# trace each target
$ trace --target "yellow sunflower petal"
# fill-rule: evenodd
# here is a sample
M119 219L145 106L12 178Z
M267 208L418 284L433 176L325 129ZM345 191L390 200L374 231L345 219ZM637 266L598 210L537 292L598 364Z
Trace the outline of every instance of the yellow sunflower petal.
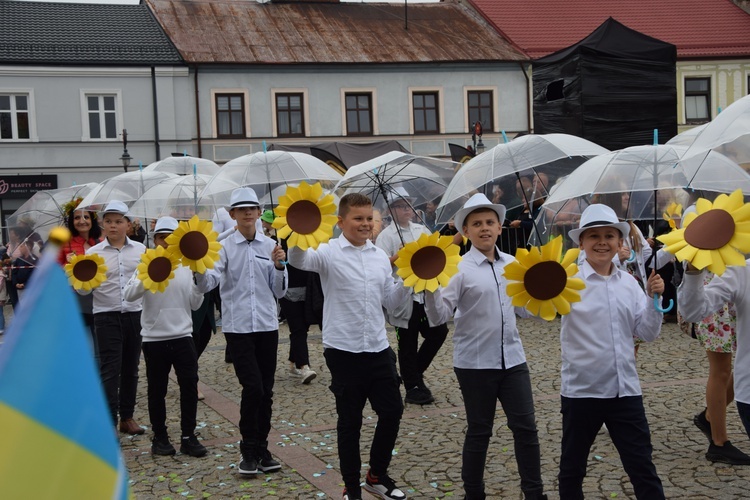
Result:
M407 287L411 287L415 285L419 280L419 278L416 274L412 274L405 279L404 280L404 286Z
M572 289L566 288L560 293L559 297L565 300L569 303L578 302L581 300L580 294Z
M703 269L707 267L713 263L713 260L711 256L711 252L707 251L696 251L692 259L684 259L691 261L692 264L699 269Z
M580 248L572 248L567 250L562 260L561 264L565 269L572 263L577 262L578 257L580 253Z
M540 310L543 302L538 299L531 297L525 307L532 315L539 316Z
M566 281L566 288L568 289L577 290L581 290L585 288L585 283L582 279L578 278L568 278Z
M425 289L431 292L434 292L438 287L440 283L439 283L438 279L434 278L431 279L426 281L424 288Z
M523 281L528 268L524 267L522 264L517 261L515 261L505 266L504 271L504 275L508 280L515 281Z
M571 309L571 305L569 301L565 299L561 294L551 299L553 305L557 311L561 315L565 315L569 313Z
M515 294L512 298L511 302L513 306L518 307L525 307L532 299L531 295L527 293L524 289L522 292Z
M541 302L540 308L538 316L543 319L549 321L553 320L556 316L556 310L551 300L545 300Z
M523 281L514 281L516 282L511 282L507 284L506 288L506 292L508 296L512 297L520 293L525 292L525 287Z
M542 259L546 261L559 261L563 246L562 236L557 236L541 247L541 251Z
M718 251L723 261L726 265L733 266L746 266L746 260L743 254L736 251L735 249L725 245L725 246L719 249Z

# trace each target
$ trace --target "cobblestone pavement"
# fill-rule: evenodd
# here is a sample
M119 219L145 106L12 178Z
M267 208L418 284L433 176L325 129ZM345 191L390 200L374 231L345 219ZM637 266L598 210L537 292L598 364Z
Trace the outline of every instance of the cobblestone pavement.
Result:
M341 498L342 487L336 450L336 416L333 397L328 388L330 377L323 360L319 330L313 328L309 342L312 365L319 377L306 387L287 374L288 330L281 325L270 450L284 464L281 472L248 478L237 475L236 466L240 461L238 424L240 387L231 365L224 362L224 337L216 334L200 361L201 389L206 398L198 406L199 435L209 450L208 456L198 459L178 454L173 457L154 457L149 453L151 431L142 436L121 438L121 445L128 467L133 491L138 498L229 498L296 499ZM704 457L707 441L692 422L692 416L703 408L707 367L704 354L697 342L686 338L674 324L666 324L658 341L641 346L638 360L647 414L651 426L655 462L668 498L693 499L736 499L750 497L750 467L736 467L709 463ZM452 366L451 336L425 376L437 403L423 407L407 404L389 474L415 499L464 497L460 475L460 455L465 429L465 414ZM559 320L550 323L534 320L518 321L531 370L541 448L543 478L550 498L556 498L561 422L559 410ZM513 451L513 443L501 407L497 410L495 433L490 445L485 476L488 499L522 499ZM587 498L634 498L633 490L608 436L601 432L592 449L584 489ZM728 408L729 438L741 449L750 453L750 443L740 424L734 404ZM177 385L173 378L168 396L169 428L173 442L179 438L179 406ZM142 361L136 418L144 427L148 424L145 369ZM362 443L369 444L377 418L368 406L365 411ZM368 446L363 447L363 477L367 467ZM388 336L395 347L395 334L391 331Z

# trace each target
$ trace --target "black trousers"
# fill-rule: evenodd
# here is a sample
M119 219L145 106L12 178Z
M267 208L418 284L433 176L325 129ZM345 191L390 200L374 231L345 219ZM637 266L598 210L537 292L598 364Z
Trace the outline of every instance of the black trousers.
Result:
M406 390L412 389L422 380L423 374L427 369L442 346L448 334L448 328L446 324L430 327L423 305L417 302L413 302L413 311L407 328L396 327L398 342L398 358L400 371ZM420 347L418 344L420 333L424 340Z
M181 429L181 436L190 436L195 432L198 396L197 392L198 372L197 355L195 345L192 337L183 337L176 339L152 342L143 342L142 348L146 365L146 371L148 387L148 408L151 424L155 437L160 438L167 437L165 396L166 398L170 370L174 366L180 391Z
M239 427L244 442L252 446L256 446L266 441L271 427L273 389L275 380L276 360L278 345L278 330L266 332L256 332L240 334L236 333L224 333L228 348L237 377L242 387L240 410L240 418Z
M360 440L364 405L369 400L373 410L379 416L370 450L369 464L374 475L381 475L387 473L400 426L400 422L403 411L403 404L399 387L400 381L396 368L396 355L390 347L380 352L374 353L355 353L329 348L325 349L324 356L332 378L330 389L335 396L338 419L337 426L339 455L341 474L346 488L359 490L361 465Z
M305 318L305 301L294 302L281 298L279 301L283 313L286 319L290 332L290 336L289 361L294 363L298 369L305 365L309 365L309 353L307 341L309 326L310 326Z
M140 321L141 311L124 313L118 312L106 312L94 314L94 326L100 359L100 374L114 424L117 423L118 411L120 419L125 420L133 417L138 381L138 368L141 351L141 325Z
M559 492L562 500L578 500L584 498L582 487L590 449L603 423L606 424L613 443L617 449L623 466L633 485L636 498L647 500L665 499L662 485L652 461L652 448L649 428L643 405L642 395L616 398L573 398L561 397L563 422L562 450L559 477Z

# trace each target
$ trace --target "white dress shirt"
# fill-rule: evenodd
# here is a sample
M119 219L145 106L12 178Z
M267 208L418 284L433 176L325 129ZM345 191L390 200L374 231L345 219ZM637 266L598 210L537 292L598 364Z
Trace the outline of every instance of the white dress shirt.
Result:
M513 307L506 292L507 282L503 275L504 267L515 260L511 255L496 250L497 259L493 262L473 246L458 265L459 272L452 277L447 287L425 295L425 309L431 324L445 323L454 315L454 327L453 342L454 346L453 361L454 367L466 369L508 369L526 362L525 354L517 327L515 315L530 316L525 310Z
M146 290L136 271L129 281L125 289L125 297L130 301L142 299L143 311L141 317L141 334L143 342L165 341L185 337L192 336L193 324L191 311L196 310L200 307L204 299L204 294L199 291L193 280L193 273L188 267L180 266L174 271L175 275L169 282L167 288L162 292L153 293Z
M641 395L641 389L636 367L633 339L634 335L645 341L652 341L659 337L663 314L654 308L652 298L648 297L633 277L613 266L611 276L598 275L588 262L584 260L576 277L584 280L586 287L580 291L581 301L572 303L570 313L562 316L560 336L562 360L561 379L561 396L573 398L610 398Z
M687 322L698 322L720 309L727 302L734 302L737 312L736 338L737 346L734 368L734 384L735 400L743 403L750 404L750 336L750 268L750 260L747 260L746 267L728 266L722 276L715 276L707 286L703 287L705 271L701 272L685 271L682 282L677 292L678 302L678 309Z
M107 238L87 250L85 255L97 254L104 258L107 268L105 281L98 287L93 290L93 313L112 312L137 312L142 310L141 298L130 302L125 299L125 287L135 271L146 248L143 244L126 237L126 241L121 249L111 246ZM86 295L92 291L76 290L79 294Z
M289 264L296 268L319 273L324 296L322 337L324 347L353 352L379 352L389 347L385 326L383 308L393 309L400 303L409 299L411 289L404 287L402 280L394 281L389 260L383 251L368 241L361 247L354 246L343 235L319 246L316 250L309 249L304 252L297 247L290 248L288 254Z
M262 332L278 330L278 316L276 299L285 296L288 281L286 269L277 270L271 258L276 242L256 231L254 240L248 241L240 232L235 231L223 241L219 260L203 274L196 274L196 281L200 291L206 293L219 285L222 315L222 328L225 333L241 333Z

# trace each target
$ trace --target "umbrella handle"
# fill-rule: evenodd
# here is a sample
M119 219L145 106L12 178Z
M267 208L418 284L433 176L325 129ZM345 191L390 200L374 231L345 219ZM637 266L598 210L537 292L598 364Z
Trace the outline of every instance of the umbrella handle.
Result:
M673 309L674 303L673 299L669 299L669 304L666 308L662 308L660 304L661 294L656 293L658 294L654 294L653 298L654 302L654 308L658 311L664 313L668 312Z
M628 262L634 262L636 258L636 254L634 250L632 248L630 251L630 257L625 261Z

